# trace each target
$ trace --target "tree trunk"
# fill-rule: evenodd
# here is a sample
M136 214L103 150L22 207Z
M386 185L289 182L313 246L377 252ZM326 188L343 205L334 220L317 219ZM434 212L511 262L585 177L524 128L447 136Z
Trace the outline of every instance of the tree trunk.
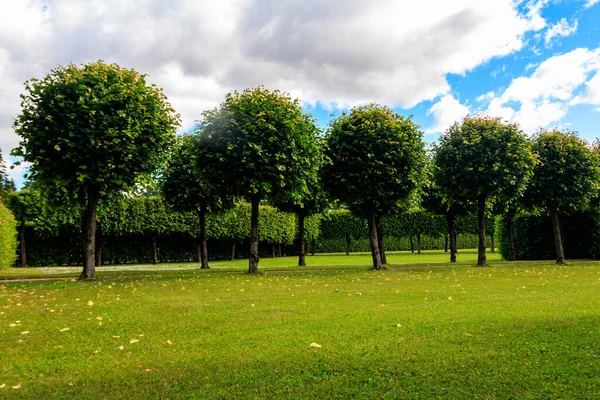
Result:
M447 254L448 250L449 242L449 238L447 234L445 235L444 236L445 241L444 246L444 252L446 252Z
M380 252L378 246L378 242L377 231L374 213L370 212L368 215L368 223L370 244L372 256L373 263L373 267L376 271L382 269L382 264L380 256Z
M251 223L250 244L249 267L248 274L254 274L258 273L259 254L258 251L259 233L258 229L259 219L259 205L260 199L254 195L251 200Z
M199 213L200 233L199 240L201 249L200 253L201 257L201 269L209 269L208 260L207 246L206 239L206 215L207 209L205 205L201 205Z
M486 198L482 196L478 200L478 212L479 234L478 253L478 257L477 266L487 266L486 251L486 244L485 221L485 212Z
M491 252L494 253L495 253L495 239L494 232L491 232L490 237L491 235L491 245L490 243L491 248Z
M378 240L378 244L380 255L381 262L383 265L387 264L387 258L385 252L384 239L384 235L381 228L381 218L377 216L375 220L376 224L377 236Z
M97 208L99 198L99 191L94 188L88 188L86 195L86 208L83 217L83 224L84 228L83 233L83 270L79 278L80 280L93 279L96 277L95 264L95 240L96 230Z
M448 228L448 235L450 243L450 262L455 264L456 260L456 239L454 222L454 216L450 215L446 215L446 219Z
M197 263L201 263L202 256L201 255L201 243L199 238L196 238L195 242L194 240L195 252L195 257L194 261Z
M455 253L458 253L457 242L457 233L455 228L454 233L454 249Z
M516 252L514 242L514 234L513 221L514 217L511 215L507 215L505 220L506 222L507 235L508 257L508 261L516 261Z
M26 248L26 230L25 221L21 221L20 232L20 266L22 267L26 267L27 265Z
M232 245L232 249L230 261L234 261L235 259L236 243L236 241L234 240Z
M98 229L96 236L95 260L95 266L98 267L102 265L102 261L103 239L102 230Z
M412 234L410 237L409 235L410 245L410 250L413 254L414 252L414 247Z
M278 257L282 257L282 250L281 243L278 243L277 250L277 255Z
M558 264L564 264L565 259L564 256L564 251L562 242L560 226L558 210L555 208L551 210L551 217L552 221L556 252L557 259L556 262Z
M348 255L350 254L351 238L350 233L346 232L346 255Z
M153 234L152 237L152 260L153 264L158 264L157 244L157 239L155 234Z
M306 244L305 243L305 214L304 210L300 210L298 214L298 221L299 233L298 231L299 239L299 255L298 266L306 266L305 251Z
M276 257L276 246L274 242L272 245L272 248L271 257L274 258Z
M417 233L417 253L420 254L421 254L422 247L421 244L421 234L419 233Z

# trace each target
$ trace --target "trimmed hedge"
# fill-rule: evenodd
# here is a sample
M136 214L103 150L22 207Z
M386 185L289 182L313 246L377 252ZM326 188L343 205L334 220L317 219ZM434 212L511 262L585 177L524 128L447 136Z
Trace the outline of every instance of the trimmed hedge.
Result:
M547 260L556 259L556 254L551 220L549 216L537 216L523 214L515 216L513 224L513 235L517 260ZM560 219L561 228L563 235L563 245L566 258L575 259L595 259L600 258L600 210L590 210L590 211L574 213ZM497 230L499 248L503 257L508 259L508 247L506 241L506 221L502 217L498 219Z
M16 222L14 217L10 210L9 210L0 201L0 269L12 266L16 258L17 239L16 236Z

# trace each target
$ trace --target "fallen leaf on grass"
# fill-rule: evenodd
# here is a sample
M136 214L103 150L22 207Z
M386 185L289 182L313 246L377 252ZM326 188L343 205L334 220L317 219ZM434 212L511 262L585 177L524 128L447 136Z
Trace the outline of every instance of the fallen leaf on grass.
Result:
M142 365L137 365L136 367L137 369L141 369L142 367Z
M13 390L16 390L21 388L21 384L20 383L16 385L11 387Z
M167 340L166 343L170 345L172 345L172 342L169 340Z
M120 336L114 336L114 335L111 337L116 338L120 338Z
M58 345L54 347L57 349L63 349L63 346L62 345Z
M69 383L68 384L69 387L73 387L73 383L71 382Z
M70 330L71 329L67 327L65 328L60 329L60 332L65 332Z
M151 369L145 369L144 372L151 372Z
M3 389L6 385L7 384L2 384L1 386L0 384L0 389Z
M138 342L140 340L134 339L133 339L128 342L131 344Z
M119 346L118 349L122 351L124 350L124 346Z
M21 332L21 335L24 335L29 334L29 331L25 331Z
M95 318L96 320L101 321L103 320L103 317L101 316L99 316Z
M322 346L314 342L310 344L309 347L312 347L321 348Z
M472 336L472 334L467 333L463 333L463 336Z
M10 326L8 327L15 327L18 325L14 323L12 323L8 325Z
M97 349L90 354L95 355L99 353L100 351L100 349Z

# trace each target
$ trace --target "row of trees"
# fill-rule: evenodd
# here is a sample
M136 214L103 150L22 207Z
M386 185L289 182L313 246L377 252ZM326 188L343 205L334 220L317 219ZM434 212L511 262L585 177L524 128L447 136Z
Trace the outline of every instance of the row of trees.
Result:
M485 213L490 209L497 213L516 212L527 198L529 207L556 215L568 207L585 205L596 188L598 174L596 154L573 134L553 131L539 134L530 141L517 125L484 116L470 117L450 128L430 155L426 152L420 129L413 121L376 104L355 108L331 122L326 135L322 135L311 116L303 113L299 102L280 92L259 87L229 94L218 108L205 112L195 130L178 138L174 134L180 120L160 89L145 83L145 76L118 66L98 62L80 66L59 67L42 79L27 81L21 112L13 125L23 141L12 153L31 163L29 178L38 183L52 197L63 202L73 202L83 207L84 265L81 279L95 277L94 261L97 208L100 200L133 188L159 171L160 186L167 201L176 209L196 213L199 226L200 259L203 268L207 268L206 212L228 209L241 200L251 203L249 273L258 273L259 204L267 202L298 215L300 244L299 265L305 265L304 219L336 203L367 219L374 269L380 269L386 262L380 220L385 216L420 206L446 217L451 238L455 218L476 209L479 217L479 265L485 265ZM451 258L455 260L456 243L451 239ZM548 189L560 179L561 190ZM544 193L554 196L550 201Z

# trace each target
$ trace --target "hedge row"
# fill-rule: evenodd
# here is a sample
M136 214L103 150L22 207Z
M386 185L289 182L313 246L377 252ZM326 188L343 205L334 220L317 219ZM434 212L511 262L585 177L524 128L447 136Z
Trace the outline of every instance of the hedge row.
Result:
M15 250L17 246L16 233L16 223L12 213L0 202L0 269L11 266L16 258Z
M549 216L538 216L523 214L515 216L513 223L513 235L517 260L547 260L556 259L556 253L551 220ZM590 210L561 217L560 222L565 258L578 259L595 259L600 258L600 210ZM508 259L508 254L506 220L502 217L498 219L497 232L499 248L503 257Z

